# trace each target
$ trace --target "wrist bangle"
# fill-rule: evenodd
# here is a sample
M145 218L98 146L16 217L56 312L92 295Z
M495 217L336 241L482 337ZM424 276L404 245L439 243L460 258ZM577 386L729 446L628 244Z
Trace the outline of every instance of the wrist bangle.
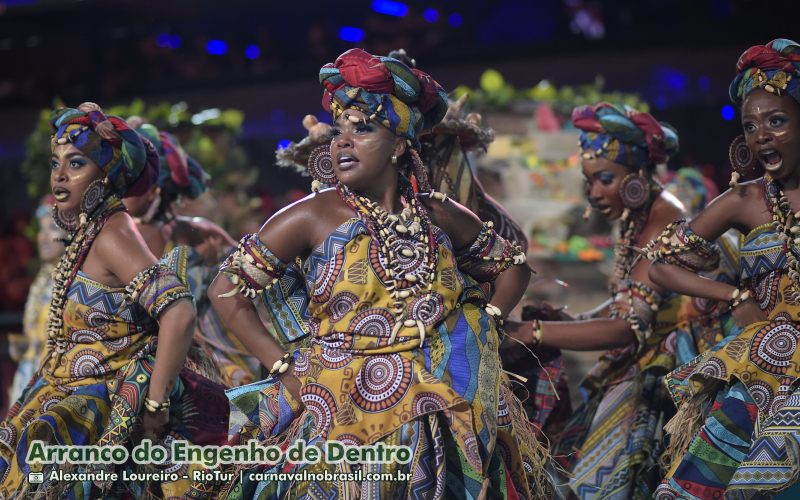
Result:
M147 410L153 412L159 412L168 410L170 406L170 401L167 397L163 403L159 403L154 400L149 398L150 397L145 397L144 401L144 405Z
M283 356L274 363L269 373L269 377L278 376L284 374L288 369L290 365L293 360L293 356L289 353L285 353Z
M746 289L743 291L737 288L732 293L731 297L728 302L730 309L733 310L739 306L750 298L750 290Z
M542 343L543 325L540 319L533 320L531 325L532 345L534 348Z

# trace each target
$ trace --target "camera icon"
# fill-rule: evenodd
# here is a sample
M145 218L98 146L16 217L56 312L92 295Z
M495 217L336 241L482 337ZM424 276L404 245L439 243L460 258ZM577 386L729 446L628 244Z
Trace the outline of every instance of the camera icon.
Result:
M44 472L30 472L28 475L28 479L29 483L36 484L42 484L44 481Z

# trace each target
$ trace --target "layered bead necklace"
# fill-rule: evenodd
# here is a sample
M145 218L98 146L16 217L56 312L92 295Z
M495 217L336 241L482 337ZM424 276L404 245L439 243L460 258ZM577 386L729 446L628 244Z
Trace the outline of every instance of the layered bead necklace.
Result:
M629 279L632 270L642 252L636 250L635 244L648 219L653 200L661 191L657 189L652 192L650 200L642 207L636 211L626 208L623 212L620 223L620 237L615 248L615 264L614 273L615 281L611 287L612 300L615 300L620 288L625 280ZM622 316L629 324L638 337L641 327L636 317L634 303L635 285L628 282L626 298L628 312ZM659 305L651 298L644 295L640 298L644 299L653 311L658 310Z
M48 345L60 354L66 352L67 343L63 329L63 316L66 303L66 297L71 284L82 265L94 240L99 233L107 219L115 213L126 209L117 195L109 195L94 208L91 213L81 213L80 221L77 227L73 228L64 253L53 271L54 285L49 311L47 332L48 336ZM54 217L58 220L57 210L54 206Z
M408 311L408 304L415 297L432 288L438 261L438 246L427 211L417 200L409 183L401 181L402 197L405 201L406 205L398 215L390 214L377 203L361 195L354 193L341 183L337 184L337 190L343 200L359 217L374 240L377 247L377 258L381 267L386 270L388 281L387 289L393 301L392 311L396 319L389 342L393 342L402 326L419 328L420 342L424 342L425 332L425 325L422 319L414 317L413 311Z
M800 211L792 212L789 201L778 182L773 179L769 175L765 175L767 194L770 200L770 209L775 230L782 244L782 249L787 260L788 274L793 283L791 291L787 293L787 299L793 302L800 302L800 263L793 249L800 247Z

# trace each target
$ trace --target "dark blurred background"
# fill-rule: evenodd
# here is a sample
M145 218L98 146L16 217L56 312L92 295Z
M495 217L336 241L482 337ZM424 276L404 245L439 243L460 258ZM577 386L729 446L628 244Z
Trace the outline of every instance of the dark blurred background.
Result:
M656 117L674 124L681 134L681 153L672 164L713 166L721 183L727 178L727 145L739 131L738 119L726 96L738 55L748 46L778 37L799 38L800 1L792 0L507 0L485 1L415 0L255 2L238 0L198 1L0 0L0 208L3 235L18 231L21 218L30 216L36 203L27 192L19 168L26 156L25 138L34 130L41 110L50 107L57 97L71 107L90 99L106 108L140 98L149 103L186 101L192 109L237 108L246 114L238 139L259 176L250 189L277 196L292 187L305 189L308 183L293 173L274 167L274 150L279 143L304 137L301 119L307 113L321 113L317 69L349 47L361 47L379 55L402 46L448 90L462 84L475 88L485 68L495 68L516 88L531 87L545 78L555 85L589 84L602 75L607 90L638 93Z
M225 138L234 138L236 144L225 143L221 169L240 169L222 187L217 173L216 195L228 194L228 213L236 213L242 199L254 200L258 221L308 187L308 180L275 165L275 148L306 136L300 120L309 112L322 116L317 70L349 47L361 47L378 55L402 47L448 90L460 85L478 89L485 69L495 69L516 89L530 88L545 80L558 87L560 100L580 86L602 83L603 90L636 94L658 119L670 122L680 133L681 151L670 167L697 165L724 187L728 176L727 148L732 138L740 133L737 112L728 102L727 89L738 57L747 47L781 37L799 39L800 0L506 0L484 1L426 0L323 1L53 0L0 0L0 333L19 333L22 307L33 275L37 269L34 210L47 182L39 191L31 190L30 169L46 168L48 132L39 132L39 142L26 143L46 109L58 100L70 106L92 100L107 109L139 99L147 105L186 102L190 122L196 125L213 116L198 112L209 108L239 109L245 121L232 127L209 126L199 148L213 154ZM15 366L6 359L6 335L0 335L0 385L6 385ZM44 161L30 152L44 149Z

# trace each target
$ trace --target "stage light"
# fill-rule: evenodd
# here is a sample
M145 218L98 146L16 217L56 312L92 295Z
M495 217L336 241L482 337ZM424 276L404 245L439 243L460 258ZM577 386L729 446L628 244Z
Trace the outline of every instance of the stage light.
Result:
M260 54L260 50L258 46L254 44L246 47L245 52L245 56L249 59L254 60L259 58Z
M227 53L228 48L226 42L219 40L213 39L215 40L209 40L206 47L208 53L214 55L223 55Z
M372 5L373 10L378 13L397 17L401 17L406 15L408 11L408 6L404 3L391 0L373 0Z
M290 146L292 141L288 140L289 139L286 139L279 141L277 146L279 150L280 149L284 149Z
M706 91L710 90L711 86L710 78L707 76L703 75L698 78L698 87L702 90Z
M427 8L423 13L423 17L426 22L431 23L435 23L439 18L439 13L437 9L433 8Z
M735 117L735 111L732 105L724 105L721 110L721 114L723 119L727 121L732 121Z
M448 18L448 22L451 26L456 28L461 26L463 23L463 18L460 14L456 13L452 13Z
M158 47L175 49L180 47L181 43L181 38L177 35L171 35L166 33L162 33L156 36L156 43Z
M362 41L365 35L364 30L358 28L345 26L340 28L339 33L339 38L344 41L357 43Z

